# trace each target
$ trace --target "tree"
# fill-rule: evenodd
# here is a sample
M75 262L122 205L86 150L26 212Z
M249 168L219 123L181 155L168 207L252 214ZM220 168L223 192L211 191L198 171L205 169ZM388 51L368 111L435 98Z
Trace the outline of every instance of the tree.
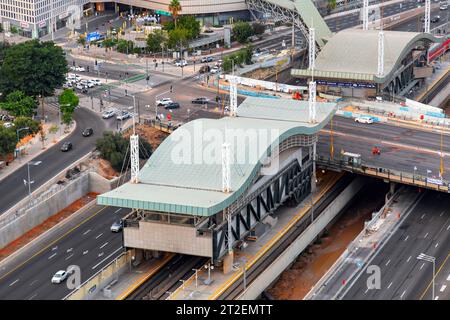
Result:
M181 29L186 29L188 33L188 40L194 39L198 37L200 34L201 28L200 23L194 16L190 15L185 15L178 18L177 25L175 26L174 22L169 22L165 25L165 29L169 32L173 30L178 28Z
M174 49L180 46L186 47L188 44L188 30L184 29L177 28L169 32L168 46L173 49Z
M16 134L13 130L0 126L0 155L4 158L15 150L17 141Z
M147 48L148 52L156 53L161 51L161 44L165 44L167 41L167 37L163 30L155 30L154 32L149 34L147 40Z
M0 42L0 65L2 64L7 50L10 46L8 42Z
M127 40L122 39L118 41L117 46L117 51L121 53L132 53L134 48L134 42L130 40L127 41Z
M5 95L17 90L23 91L28 96L37 97L38 95L47 96L53 95L55 89L62 86L65 82L65 76L68 70L67 63L64 52L61 47L57 46L52 42L40 42L37 40L26 41L26 42L14 45L7 49L0 71L0 91Z
M77 95L74 93L72 89L67 89L63 91L63 92L59 97L60 111L61 109L62 118L62 122L67 125L71 123L72 121L72 115L79 103L79 99Z
M169 13L170 11L174 19L175 27L176 29L177 25L177 21L179 13L182 9L181 5L179 1L180 0L171 0L170 4L169 5Z
M116 45L117 41L111 38L106 38L106 39L102 41L102 44L106 51L108 50L108 47L110 49L114 47Z
M264 33L266 28L265 25L257 22L256 22L252 24L252 28L254 36L255 35L260 35Z
M0 108L7 111L11 113L15 116L24 116L31 117L37 107L37 104L35 99L31 97L25 95L24 92L16 90L10 93L6 96L5 102L0 103Z
M30 128L27 130L21 130L19 133L19 139L21 139L26 136L30 134L35 135L33 134L37 134L41 129L41 123L29 117L17 117L14 121L14 125L16 130L20 129L21 128Z
M77 40L77 43L83 46L83 48L86 44L86 38L83 36L81 34Z
M253 30L251 26L248 22L238 22L234 24L233 29L233 33L235 37L238 42L243 43L247 42L248 38L253 35Z

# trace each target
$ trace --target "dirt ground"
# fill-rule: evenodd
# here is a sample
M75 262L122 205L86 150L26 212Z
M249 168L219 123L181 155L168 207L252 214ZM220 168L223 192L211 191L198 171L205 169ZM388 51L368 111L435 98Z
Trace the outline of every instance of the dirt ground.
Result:
M152 146L153 151L155 150L168 135L168 134L150 126L141 124L136 126L136 133L141 137L147 140ZM132 131L128 129L128 131L124 133L124 137L129 138L129 135L130 137Z
M10 243L2 249L0 251L0 261L4 259L19 249L32 241L40 235L71 215L96 198L98 194L94 193L90 193L85 196L74 202L64 209L46 220L41 224L32 229L19 238Z
M358 198L341 216L328 230L328 234L321 239L321 243L314 244L301 254L293 264L290 269L285 270L275 284L267 291L274 299L281 300L301 300L320 279L340 256L351 242L362 230L364 225L364 221L370 219L372 213L381 207L384 202L384 196L387 191L386 186L381 183L367 187Z

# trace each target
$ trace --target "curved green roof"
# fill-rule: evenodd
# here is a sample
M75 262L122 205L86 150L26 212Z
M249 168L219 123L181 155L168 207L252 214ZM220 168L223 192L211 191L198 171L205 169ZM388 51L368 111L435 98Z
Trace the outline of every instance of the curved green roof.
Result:
M172 133L157 149L140 172L138 184L128 183L97 198L99 204L156 211L204 216L212 215L226 208L248 189L254 178L259 172L261 165L260 161L266 158L268 152L290 136L301 134L311 135L320 130L328 121L334 111L335 103L317 103L317 124L308 123L308 102L280 99L248 98L238 109L238 116L219 119L200 119L187 123ZM222 145L225 142L229 143L231 152L231 193L222 193Z

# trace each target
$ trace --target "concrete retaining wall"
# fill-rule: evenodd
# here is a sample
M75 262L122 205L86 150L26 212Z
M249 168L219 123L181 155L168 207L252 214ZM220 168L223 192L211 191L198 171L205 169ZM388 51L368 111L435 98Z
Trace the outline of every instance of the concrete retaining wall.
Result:
M90 192L104 193L110 190L117 185L117 179L111 180L107 180L95 172L90 171L82 174L77 178L69 182L65 186L34 206L26 210L18 216L11 219L11 221L0 228L0 248L2 248L51 217L70 205L72 203L81 198Z
M361 189L364 185L364 177L358 177L332 202L329 205L313 223L273 262L250 284L247 286L247 290L238 298L241 300L254 300L266 289L269 284L276 280L276 279L298 256L319 234L349 202Z

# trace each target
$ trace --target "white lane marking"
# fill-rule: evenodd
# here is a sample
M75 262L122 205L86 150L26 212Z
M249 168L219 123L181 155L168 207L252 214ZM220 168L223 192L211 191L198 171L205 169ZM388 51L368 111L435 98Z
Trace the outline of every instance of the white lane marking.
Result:
M101 246L100 247L101 250L103 248L109 243L107 242L105 243Z
M450 273L447 278L447 281L450 281Z
M407 238L404 239L404 241L407 241L409 237L409 235L405 237Z
M56 256L58 254L56 253L52 254L48 259L49 260Z
M37 282L39 280L35 280L31 282L30 285L31 286Z
M425 263L423 263L420 268L420 270L424 267Z
M54 251L58 249L58 246L56 246L52 248L52 251Z
M427 237L429 233L427 232L424 237L424 238L428 238Z
M103 233L99 234L98 237L97 235L95 239L97 239L103 235Z
M90 251L87 250L83 252L83 255L85 255Z
M408 257L407 262L409 262L412 257L413 256L409 256L409 259Z
M393 282L390 282L390 283L387 288L388 290L390 288Z
M440 243L436 243L435 248L437 248L439 244Z
M114 212L117 213L121 210L123 209L121 208L118 209Z
M440 292L443 292L446 288L447 286L446 285L442 285L441 289L440 287Z
M403 297L406 292L406 290L404 291L403 292L400 297L400 298L404 298Z
M442 211L440 215L441 217L443 215L444 211Z
M104 252L100 252L102 253L98 254L98 257L100 257L104 255Z
M97 264L92 267L93 270L98 267L98 266L104 262L119 251L120 249L121 251L122 247L120 247L117 249L101 261Z
M368 287L364 293L365 294L368 292L369 288Z
M73 248L71 248L67 250L66 253L69 253L73 251Z
M449 226L448 225L447 230L449 230L450 228L450 223Z
M82 234L84 235L88 234L91 230L92 229L89 229Z
M31 300L37 296L37 293L35 293L35 294L31 296L28 300Z
M423 219L425 215L426 214L423 214L420 219Z
M389 264L391 260L389 259L386 264L387 267L388 265Z
M20 279L16 279L16 280L12 282L9 286L10 287L17 283L19 280Z
M439 296L436 296L434 300L438 300L439 298Z
M69 256L65 258L66 261L71 258L74 254L70 254Z

